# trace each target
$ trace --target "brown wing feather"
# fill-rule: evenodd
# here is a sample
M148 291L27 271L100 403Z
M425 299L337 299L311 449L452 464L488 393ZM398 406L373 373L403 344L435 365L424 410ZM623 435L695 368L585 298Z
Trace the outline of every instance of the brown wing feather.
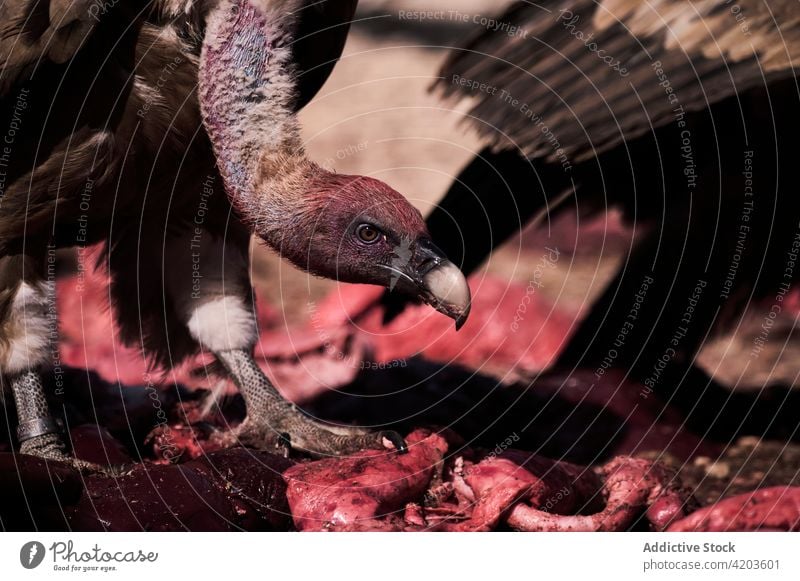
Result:
M602 0L563 0L540 5L517 1L498 21L505 25L500 31L483 30L452 54L443 67L440 87L446 95L474 99L472 111L478 129L498 148L519 147L526 155L556 161L562 156L578 162L667 123L682 112L700 110L717 101L780 78L794 76L793 65L800 64L800 12L795 1L740 0L736 4L722 0Z
M0 97L4 97L19 80L21 75L41 62L64 63L74 56L91 34L102 17L99 4L90 0L14 0L0 3Z

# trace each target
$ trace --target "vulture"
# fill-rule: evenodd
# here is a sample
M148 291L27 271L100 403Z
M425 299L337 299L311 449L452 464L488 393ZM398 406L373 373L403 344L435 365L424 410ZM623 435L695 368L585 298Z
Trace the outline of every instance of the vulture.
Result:
M450 53L434 86L449 103L464 104L466 125L485 139L485 148L462 170L426 224L446 254L467 273L474 271L493 249L533 219L569 210L584 218L617 206L638 234L617 275L573 333L557 364L564 370L579 365L604 371L609 365L629 369L650 390L664 383L668 370L687 370L709 332L735 327L748 302L765 299L772 313L779 313L800 271L797 259L800 246L800 139L800 92L794 65L800 65L800 11L795 0L558 0L539 3L515 1L496 19L498 26L480 29ZM404 304L384 294L388 319ZM750 355L755 362L759 355L757 339Z
M355 427L331 426L308 417L283 398L252 359L257 334L253 295L249 275L249 240L252 233L297 266L317 275L348 282L389 286L413 294L462 325L469 312L469 291L462 273L434 246L419 212L398 193L377 179L331 173L306 157L295 114L323 84L342 49L356 1L268 0L18 0L0 4L0 374L16 405L21 453L74 463L48 407L44 371L57 360L57 315L54 302L55 248L82 247L102 243L100 263L109 272L109 296L122 339L142 349L153 364L168 368L199 352L211 353L243 394L248 414L238 434L264 444L282 442L313 454L341 454L365 447L406 448L395 431L372 432Z

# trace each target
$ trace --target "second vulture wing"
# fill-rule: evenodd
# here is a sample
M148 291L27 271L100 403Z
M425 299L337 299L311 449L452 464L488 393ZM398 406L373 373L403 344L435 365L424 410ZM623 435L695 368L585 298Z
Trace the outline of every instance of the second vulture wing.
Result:
M794 75L793 65L800 65L800 13L795 2L784 0L743 0L735 4L713 0L690 1L680 0L565 0L542 4L518 2L496 20L503 28L483 30L454 52L443 67L439 87L447 96L475 99L471 111L479 132L501 149L518 148L528 157L556 161L562 153L573 162L582 161L669 122L680 108L687 112L701 110L715 102L776 79ZM532 131L531 116L536 114L548 131Z

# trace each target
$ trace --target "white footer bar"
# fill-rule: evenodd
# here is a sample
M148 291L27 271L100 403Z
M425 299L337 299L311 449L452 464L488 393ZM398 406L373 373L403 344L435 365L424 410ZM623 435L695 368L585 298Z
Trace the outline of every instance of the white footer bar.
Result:
M0 578L17 580L47 578L87 578L141 581L145 579L220 580L238 578L277 579L308 579L326 581L458 579L462 580L501 581L513 575L520 579L572 579L607 574L616 581L646 579L800 579L800 535L792 533L674 534L622 533L551 534L494 533L480 534L424 533L420 534L366 533L311 534L199 533L0 533Z

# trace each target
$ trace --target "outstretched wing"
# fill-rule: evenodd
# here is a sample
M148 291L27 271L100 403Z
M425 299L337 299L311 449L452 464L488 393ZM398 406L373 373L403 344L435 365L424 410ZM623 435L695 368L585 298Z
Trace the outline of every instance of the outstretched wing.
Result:
M34 67L47 62L63 63L72 58L91 35L102 18L103 4L90 0L13 0L0 3L0 98L4 97L26 73L30 73Z
M443 67L439 86L446 95L474 100L471 111L479 132L487 136L496 148L520 148L524 155L558 161L561 155L578 162L680 117L681 112L701 110L715 102L777 79L794 75L794 66L800 64L800 11L795 0L615 0L562 0L542 4L518 2L451 55Z

